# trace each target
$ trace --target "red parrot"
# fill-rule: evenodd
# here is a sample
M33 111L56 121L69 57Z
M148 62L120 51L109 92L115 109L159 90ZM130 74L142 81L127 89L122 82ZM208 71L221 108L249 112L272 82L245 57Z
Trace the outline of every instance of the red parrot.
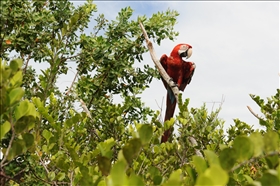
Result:
M163 67L167 73L178 87L180 91L184 91L185 87L190 83L195 69L195 63L191 62L184 61L183 58L184 58L188 59L192 54L192 46L188 44L179 44L174 47L169 57L165 54L164 53L160 59L160 62ZM165 118L164 121L169 120L172 118L175 110L176 104L176 99L171 89L168 84L167 84L163 78L161 78L166 89L167 89L166 108ZM172 133L172 128L166 130L163 135L161 139L161 143L162 143L166 142L171 135Z

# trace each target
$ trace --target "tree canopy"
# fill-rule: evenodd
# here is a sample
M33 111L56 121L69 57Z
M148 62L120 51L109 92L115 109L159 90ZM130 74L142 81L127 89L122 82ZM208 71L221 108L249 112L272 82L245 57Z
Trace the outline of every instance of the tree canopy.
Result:
M149 85L153 78L160 78L159 73L153 64L136 67L136 63L142 63L144 53L148 52L139 23L142 22L150 39L160 45L164 39L174 40L179 33L173 29L179 12L170 9L155 13L150 17L138 16L137 20L132 20L133 10L129 7L123 7L115 19L110 21L102 14L98 14L96 4L89 0L77 8L68 0L55 1L19 0L1 1L0 70L0 138L1 142L0 185L207 185L280 185L279 145L280 129L280 90L276 89L276 94L265 100L256 95L249 95L259 106L264 117L257 116L264 130L256 130L238 118L234 120L235 124L225 132L223 128L224 121L218 117L220 109L209 112L203 104L200 108L189 108L190 99L183 100L180 94L178 99L179 115L164 123L159 120L159 112L146 107L141 100L141 94ZM65 90L60 90L57 84L58 78L69 72L71 62L77 65L77 72L71 85ZM160 138L165 130L176 125L179 135L174 136L166 143L160 143ZM49 66L38 74L31 63ZM83 32L94 18L94 32L89 34ZM114 95L120 95L122 103L113 103Z

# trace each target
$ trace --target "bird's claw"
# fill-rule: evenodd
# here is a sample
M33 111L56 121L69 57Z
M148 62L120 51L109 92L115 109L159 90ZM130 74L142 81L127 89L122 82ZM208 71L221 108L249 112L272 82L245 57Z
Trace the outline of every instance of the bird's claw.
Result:
M177 85L173 80L173 78L170 78L169 81L172 82L171 88L172 87L173 88L174 87L178 87L178 83Z

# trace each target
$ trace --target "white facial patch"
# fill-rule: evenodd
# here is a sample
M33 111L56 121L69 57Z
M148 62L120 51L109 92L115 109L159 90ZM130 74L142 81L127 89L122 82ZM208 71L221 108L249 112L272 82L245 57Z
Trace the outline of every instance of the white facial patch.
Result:
M180 50L178 50L179 55L180 54L184 52L188 49L188 46L186 45L182 45L180 48Z

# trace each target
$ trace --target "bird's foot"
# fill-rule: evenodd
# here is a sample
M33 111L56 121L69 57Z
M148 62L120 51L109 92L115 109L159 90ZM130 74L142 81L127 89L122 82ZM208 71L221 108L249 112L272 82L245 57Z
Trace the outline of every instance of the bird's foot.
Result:
M173 80L173 78L171 78L168 80L172 83L171 87L173 88L174 87L178 87L178 83L177 85Z

